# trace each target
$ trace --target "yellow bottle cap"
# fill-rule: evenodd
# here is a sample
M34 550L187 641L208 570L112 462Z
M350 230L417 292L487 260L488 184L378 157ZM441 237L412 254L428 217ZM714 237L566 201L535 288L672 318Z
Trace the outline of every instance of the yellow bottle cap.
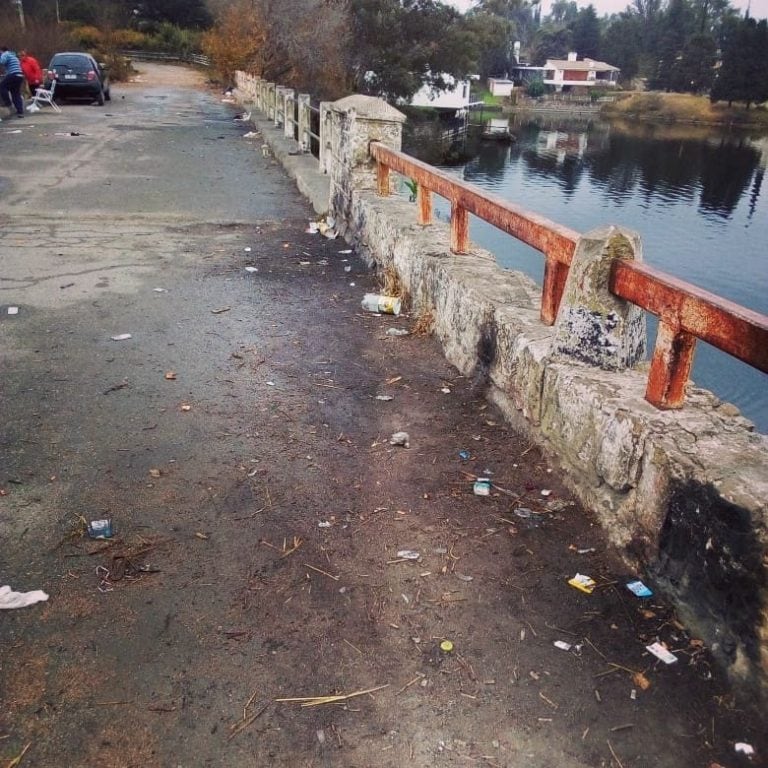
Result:
M444 652L448 653L454 650L454 644L449 640L445 640L440 643L440 649Z

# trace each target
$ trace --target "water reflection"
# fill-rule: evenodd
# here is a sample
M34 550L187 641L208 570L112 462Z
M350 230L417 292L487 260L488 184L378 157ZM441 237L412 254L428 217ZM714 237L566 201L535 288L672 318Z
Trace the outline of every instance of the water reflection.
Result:
M768 315L768 197L763 182L768 160L768 138L757 135L716 132L701 126L608 125L592 120L567 120L551 117L533 120L512 120L511 129L518 139L513 145L480 144L477 156L464 167L449 169L467 180L581 232L610 223L626 226L641 233L646 260L674 275ZM768 432L768 389L764 375L700 344L693 374L696 383L739 405L763 432ZM471 222L471 238L496 254L501 265L522 270L541 280L541 256L477 219Z

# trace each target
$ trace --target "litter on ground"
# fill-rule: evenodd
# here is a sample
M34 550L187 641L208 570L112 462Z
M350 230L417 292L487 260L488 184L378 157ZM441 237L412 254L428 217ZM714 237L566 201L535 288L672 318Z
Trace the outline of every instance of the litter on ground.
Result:
M45 592L38 590L23 593L13 591L9 585L0 587L0 609L7 610L20 608L29 606L42 601L47 601L49 597Z
M659 642L655 642L652 644L645 647L648 651L666 664L672 664L678 661L678 658Z
M406 448L410 448L409 433L402 431L393 434L388 442L392 445L398 446L402 446Z
M596 582L589 576L577 573L574 577L568 580L568 584L581 591L587 594L591 594L596 586Z

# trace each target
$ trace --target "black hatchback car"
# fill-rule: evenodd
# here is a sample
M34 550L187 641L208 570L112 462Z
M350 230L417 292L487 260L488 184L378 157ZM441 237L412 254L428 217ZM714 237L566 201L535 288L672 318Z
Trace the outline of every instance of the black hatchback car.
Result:
M64 98L89 98L96 101L101 106L110 99L110 86L108 72L90 54L82 52L62 52L54 54L50 62L46 76L46 87L50 89L52 81L56 82L54 96Z

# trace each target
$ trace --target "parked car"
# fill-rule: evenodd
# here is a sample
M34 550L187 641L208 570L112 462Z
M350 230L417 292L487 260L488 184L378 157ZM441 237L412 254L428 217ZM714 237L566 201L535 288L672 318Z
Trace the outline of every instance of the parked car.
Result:
M109 75L105 66L98 63L90 54L82 52L62 52L54 54L49 64L46 76L46 88L50 88L52 81L56 81L55 92L55 98L89 98L96 101L101 106L110 99L110 90Z

